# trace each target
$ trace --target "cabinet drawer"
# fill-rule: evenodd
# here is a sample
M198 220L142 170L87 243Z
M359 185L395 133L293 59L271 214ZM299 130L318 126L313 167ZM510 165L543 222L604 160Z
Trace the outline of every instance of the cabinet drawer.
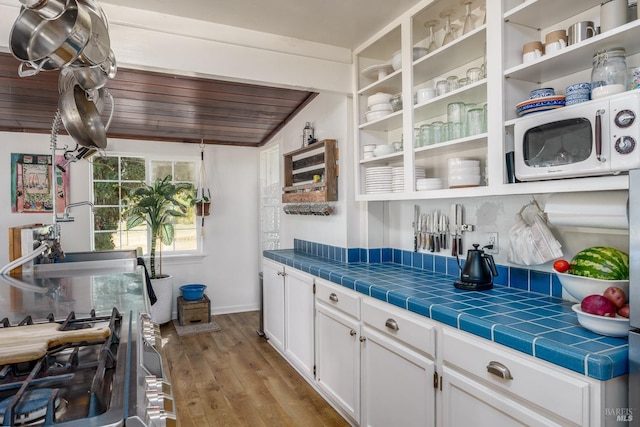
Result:
M466 333L445 328L443 332L443 360L446 365L465 371L491 384L496 389L513 394L577 425L589 425L589 383L546 366L526 355L521 356L501 348L496 344L478 339ZM510 374L511 380L489 372L489 366L499 371L506 368Z
M432 357L435 357L435 326L428 324L426 320L420 319L412 313L401 310L390 305L367 298L363 299L362 308L362 319L368 325L380 331L385 334L396 338L404 343L417 349Z
M343 312L352 316L359 320L360 318L360 298L356 292L330 283L321 279L316 279L316 300L338 309Z

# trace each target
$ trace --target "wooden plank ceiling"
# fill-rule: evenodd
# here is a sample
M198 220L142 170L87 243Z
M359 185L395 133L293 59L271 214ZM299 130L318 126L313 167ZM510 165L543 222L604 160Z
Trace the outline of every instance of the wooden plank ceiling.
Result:
M263 145L316 96L315 92L279 88L120 68L115 78L106 85L115 98L115 113L107 137L112 138L231 145L258 147ZM20 78L17 73L18 61L9 53L0 53L0 131L36 133L50 133L59 98L58 87L59 71L42 72L32 77ZM102 112L106 122L107 112ZM61 125L61 133L66 133Z

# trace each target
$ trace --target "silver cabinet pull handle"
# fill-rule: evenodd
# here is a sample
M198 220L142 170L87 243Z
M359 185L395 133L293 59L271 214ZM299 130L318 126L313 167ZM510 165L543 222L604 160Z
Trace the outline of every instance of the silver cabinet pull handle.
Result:
M352 328L350 331L350 335L353 336L354 336L358 333L354 330Z
M335 293L331 293L329 297L330 300L337 303L338 301L338 297Z
M394 319L390 318L386 320L385 325L388 328L394 331L398 331L399 329L398 323Z
M488 372L501 378L510 380L513 379L509 369L501 363L496 361L490 361L486 368Z

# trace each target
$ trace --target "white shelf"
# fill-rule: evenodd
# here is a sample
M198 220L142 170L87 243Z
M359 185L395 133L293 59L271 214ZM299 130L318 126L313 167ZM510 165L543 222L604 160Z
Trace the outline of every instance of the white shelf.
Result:
M560 0L529 0L508 11L504 15L504 21L510 23L521 25L539 30L562 21L601 4L603 0L582 0L578 1Z
M434 118L446 113L447 105L452 102L479 103L487 102L487 81L484 79L482 80L447 93L438 97L429 100L424 103L414 105L414 115L416 123Z
M403 151L398 151L400 152L396 152L386 155L382 156L374 157L370 159L366 159L360 160L360 164L367 167L372 166L377 166L391 164L402 164L403 160Z
M601 49L615 47L625 47L627 57L640 52L640 20L636 20L627 24L565 48L552 55L546 55L530 63L518 65L509 69L504 72L505 78L511 78L539 84L580 71L591 68L594 54Z
M358 127L362 130L388 131L400 128L402 125L402 115L403 109L392 113L380 119L369 122L363 123Z
M487 141L487 133L476 135L444 142L439 144L415 148L416 159L424 158L451 153L461 150L469 150L486 147Z
M402 77L401 70L398 70L391 73L382 79L377 80L377 81L366 86L358 91L358 95L363 96L367 96L372 95L378 92L392 93L393 94L401 92L401 83Z
M418 84L422 82L428 81L444 74L450 70L483 56L486 37L486 25L481 26L426 55L420 58L414 62L414 84Z

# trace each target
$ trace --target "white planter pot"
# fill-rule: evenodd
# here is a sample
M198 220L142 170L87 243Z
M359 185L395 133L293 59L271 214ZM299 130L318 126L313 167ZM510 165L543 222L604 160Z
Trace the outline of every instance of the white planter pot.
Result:
M173 277L169 275L167 277L155 279L151 279L152 286L156 295L157 299L156 303L151 306L151 317L153 322L159 324L163 324L172 320L172 305L174 297L173 294Z

